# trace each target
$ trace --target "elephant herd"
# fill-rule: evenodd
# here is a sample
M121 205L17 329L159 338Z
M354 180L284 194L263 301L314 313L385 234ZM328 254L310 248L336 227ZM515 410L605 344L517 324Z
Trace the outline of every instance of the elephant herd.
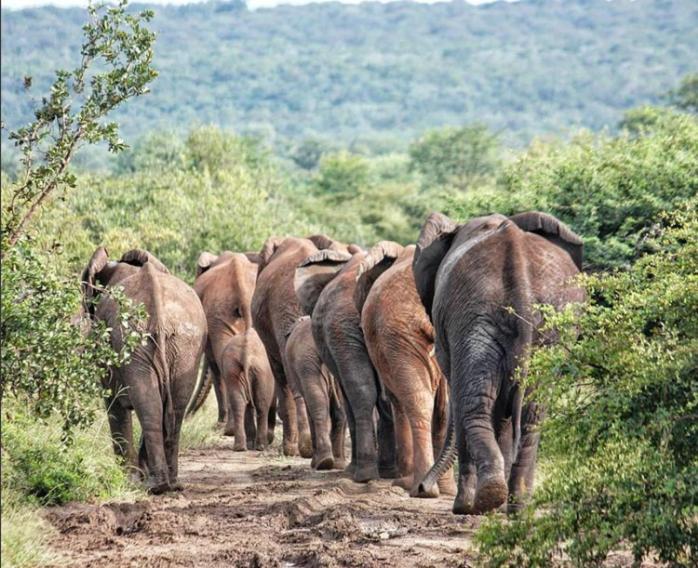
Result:
M144 305L149 317L140 330L148 333L125 366L110 369L105 385L110 393L106 400L115 451L140 472L153 494L177 489L178 439L185 413L197 410L213 386L218 404L218 419L227 435L234 436L234 450L263 449L273 442L277 412L283 425L283 454L310 458L313 469L344 469L356 483L388 477L414 497L455 496L454 513L477 514L500 508L516 511L532 491L542 409L519 384L530 348L555 338L539 332L543 320L537 306L545 303L558 309L585 298L573 278L582 269L582 240L556 218L536 211L507 217L495 214L457 224L438 212L429 215L414 246L382 241L368 250L323 236L268 238L259 252L200 254L193 289L174 276L153 256L142 250L129 251L117 261L110 261L105 248L98 248L81 276L86 311L92 319L106 322L114 349L124 346L118 304L108 290L118 285L129 298ZM138 456L133 448L131 418L134 409L143 430ZM351 440L351 456L344 456L347 425ZM202 355L209 370L196 381ZM459 461L457 476L452 469L456 456Z

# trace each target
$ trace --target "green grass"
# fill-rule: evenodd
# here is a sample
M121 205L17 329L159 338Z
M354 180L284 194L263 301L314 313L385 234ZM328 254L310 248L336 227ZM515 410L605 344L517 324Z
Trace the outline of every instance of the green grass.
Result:
M1 538L1 563L4 568L19 568L39 566L58 560L56 555L47 547L46 543L53 530L49 523L42 519L36 507L22 502L22 497L3 487L3 497L1 521L2 525Z
M129 480L126 471L115 459L110 438L106 415L102 414L91 427L75 430L72 441L66 444L60 420L56 418L41 422L27 413L19 403L5 401L2 428L3 467L2 472L2 487L15 493L20 501L38 505L57 505L70 501L130 500L139 495L140 489Z
M209 395L207 399L197 413L186 418L182 427L180 442L180 452L191 449L200 449L215 446L222 433L216 426L217 420L217 404L214 396Z

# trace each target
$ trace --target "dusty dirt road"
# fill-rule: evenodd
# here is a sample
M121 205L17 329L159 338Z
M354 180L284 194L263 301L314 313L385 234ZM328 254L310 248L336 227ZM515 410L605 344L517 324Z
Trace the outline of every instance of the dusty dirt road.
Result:
M451 515L451 497L428 500L409 498L405 492L386 480L356 485L340 471L318 472L310 469L309 460L283 458L275 449L264 452L232 452L232 439L221 439L215 448L185 452L180 459L181 477L186 489L180 493L147 498L139 502L98 505L73 504L53 509L46 515L58 531L51 545L70 566L207 566L249 566L253 567L334 566L386 567L391 566L471 566L475 557L470 540L479 518Z

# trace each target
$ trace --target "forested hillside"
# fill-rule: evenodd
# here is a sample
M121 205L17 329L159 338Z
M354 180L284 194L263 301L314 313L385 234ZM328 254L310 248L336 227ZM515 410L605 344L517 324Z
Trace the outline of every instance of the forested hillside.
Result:
M127 140L148 130L174 129L185 133L192 125L212 123L243 133L259 134L274 144L311 137L373 150L404 148L409 140L427 128L479 121L504 134L509 143L524 142L537 133L558 133L580 126L596 129L617 124L624 109L652 102L676 84L681 76L695 70L695 55L698 51L698 5L692 0L524 0L517 3L500 2L476 7L460 1L428 5L403 2L348 5L332 3L249 11L240 3L223 2L157 7L153 27L159 32L154 63L160 77L152 85L152 95L137 101L115 115ZM31 119L31 104L23 92L25 75L33 76L32 94L44 93L55 70L76 59L84 10L47 8L2 12L2 107L4 123L11 129Z

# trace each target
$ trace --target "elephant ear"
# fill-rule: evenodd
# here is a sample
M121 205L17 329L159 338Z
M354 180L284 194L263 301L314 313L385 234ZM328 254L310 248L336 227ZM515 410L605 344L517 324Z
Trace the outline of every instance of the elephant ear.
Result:
M285 239L284 237L272 236L265 241L259 254L258 273L259 275L269 262L276 251L281 245Z
M201 253L197 261L196 271L195 278L197 278L206 271L215 263L218 258L218 256L206 251Z
M583 240L565 224L553 216L548 214L536 211L529 211L512 216L508 218L524 231L538 234L567 252L579 270L582 270L583 256Z
M358 312L361 313L367 297L374 283L378 277L392 266L404 250L404 246L392 241L381 241L372 247L359 266L356 287L354 291L354 302Z
M327 250L322 250L305 259L296 269L294 279L294 288L304 314L311 314L322 290L335 276L352 257L352 255L341 251Z
M413 270L417 292L430 318L435 290L435 280L438 269L444 257L450 248L454 237L460 227L446 216L440 213L434 212L429 215L420 232L413 260Z
M329 249L337 250L341 246L338 242L323 234L317 234L306 237L309 240L320 250L324 250Z
M123 254L119 262L121 262L135 266L142 267L148 264L157 270L164 273L169 274L169 270L152 254L142 249L132 249Z
M255 264L260 264L262 259L260 254L256 252L244 252L243 254L246 256L249 261Z
M96 286L98 274L103 270L109 261L107 249L103 247L98 247L93 254L90 260L84 269L81 276L81 287L83 299L83 308L90 316L94 316L94 301L99 294L99 290Z

